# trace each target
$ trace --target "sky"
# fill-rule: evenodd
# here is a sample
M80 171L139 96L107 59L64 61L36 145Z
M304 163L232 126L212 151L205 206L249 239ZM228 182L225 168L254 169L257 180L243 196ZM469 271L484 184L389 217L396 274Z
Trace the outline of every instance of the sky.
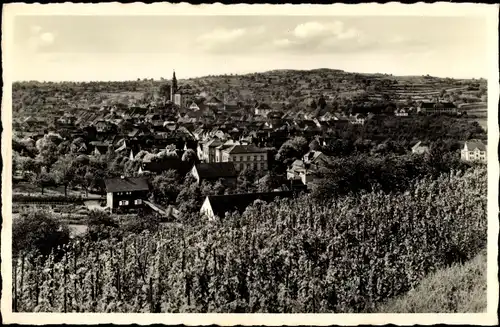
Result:
M109 80L134 80L138 78L170 78L174 69L178 79L221 74L239 74L281 69L304 69L329 68L362 73L385 73L397 75L427 75L457 78L478 78L488 76L488 38L484 17L362 16L190 16L71 16L24 15L14 17L12 64L13 80L70 81Z

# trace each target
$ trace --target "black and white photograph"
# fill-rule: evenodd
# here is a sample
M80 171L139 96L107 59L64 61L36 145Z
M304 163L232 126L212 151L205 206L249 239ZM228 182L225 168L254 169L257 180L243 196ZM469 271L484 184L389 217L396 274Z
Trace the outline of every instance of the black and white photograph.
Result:
M498 296L497 264L498 210L498 5L445 4L393 5L313 6L247 5L243 7L224 5L77 5L5 5L2 35L4 81L2 151L2 313L6 321L22 321L25 313L51 314L51 321L64 321L66 313L76 322L112 322L106 313L117 313L129 323L137 322L125 314L163 313L150 319L169 319L169 314L253 314L234 320L238 324L257 320L266 325L265 313L277 324L314 324L315 314L351 314L349 324L374 323L378 313L380 322L391 323L391 314L406 314L406 322L423 323L418 314L435 314L433 322L446 322L444 313L465 314L452 319L465 323L497 324ZM224 324L223 315L197 316L202 321ZM327 325L342 322L334 315L319 315ZM101 313L88 321L76 314Z

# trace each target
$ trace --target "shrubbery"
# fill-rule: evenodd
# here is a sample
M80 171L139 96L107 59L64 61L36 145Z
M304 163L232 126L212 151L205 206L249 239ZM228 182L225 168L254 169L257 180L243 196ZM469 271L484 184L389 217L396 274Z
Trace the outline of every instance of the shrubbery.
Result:
M307 197L268 204L256 204L241 215L232 215L215 224L194 221L184 226L171 226L152 233L148 231L118 240L113 238L94 242L81 240L70 244L64 258L56 263L51 256L46 261L30 253L21 253L26 263L22 268L21 260L14 262L16 280L15 308L20 311L164 312L357 312L370 309L377 301L403 293L415 285L427 274L437 268L473 257L486 245L487 210L486 169L478 167L464 172L443 174L436 181L428 178L417 182L404 193L361 192L354 196L335 197L323 205L316 204Z

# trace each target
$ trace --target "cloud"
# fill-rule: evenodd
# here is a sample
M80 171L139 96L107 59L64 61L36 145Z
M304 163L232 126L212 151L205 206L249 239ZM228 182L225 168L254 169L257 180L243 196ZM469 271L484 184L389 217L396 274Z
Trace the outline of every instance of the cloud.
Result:
M50 32L42 32L43 28L37 25L33 25L30 29L32 35L27 39L27 44L28 50L35 52L47 47L53 45L55 41L55 37L54 33Z
M311 21L313 22L308 22L297 25L293 31L294 36L300 39L306 39L324 37L335 37L341 39L349 39L357 37L358 31L353 28L346 30L344 23L340 21L336 21L331 23L322 23Z
M301 23L297 25L283 37L274 39L272 43L275 48L284 51L304 53L327 53L332 51L339 52L350 52L365 49L375 43L370 41L362 31L352 27L346 27L344 23L340 21L324 22L311 21L309 22Z
M54 34L49 32L45 32L40 35L40 41L41 45L50 45L54 43L55 38Z
M224 28L218 28L201 35L197 39L197 44L205 50L213 52L230 51L238 51L242 46L248 49L255 45L257 45L266 31L265 26L255 26L257 27L228 29Z

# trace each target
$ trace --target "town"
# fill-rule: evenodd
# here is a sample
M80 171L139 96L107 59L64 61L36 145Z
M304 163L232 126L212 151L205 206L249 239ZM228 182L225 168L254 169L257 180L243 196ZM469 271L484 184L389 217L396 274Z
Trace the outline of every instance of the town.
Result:
M328 258L314 259L317 251L342 251L342 263L359 257L327 233L344 233L345 242L366 245L366 251L381 251L392 244L385 233L390 232L401 245L425 238L425 249L436 249L425 252L428 263L422 266L415 256L404 260L421 274L397 278L398 287L369 291L372 302L351 298L348 284L341 284L336 291L330 289L337 282L328 284L330 294L336 294L344 300L329 296L318 310L316 301L290 305L287 298L299 298L296 292L283 298L278 309L271 303L236 308L225 306L238 297L250 302L246 289L262 286L243 286L240 296L220 290L222 311L326 311L373 310L376 297L389 298L416 286L439 252L441 266L464 259L483 248L485 201L484 169L487 159L486 80L458 80L424 76L399 77L385 74L360 74L328 69L305 71L282 70L244 75L224 75L178 80L175 71L170 79L121 82L17 82L13 84L13 181L14 255L18 261L14 274L23 281L23 253L32 246L26 232L42 226L47 239L33 244L44 256L54 252L55 244L70 244L76 261L77 253L92 253L85 259L104 265L107 254L112 262L123 265L109 277L117 298L131 295L123 285L125 264L136 262L139 276L150 283L142 310L127 302L126 312L144 310L150 312L181 311L195 303L203 313L211 310L204 299L208 281L200 280L194 290L191 271L207 275L233 274L237 255L226 257L212 238L222 239L232 252L243 241L253 251L265 248L259 236L282 245L283 238L313 232L334 243L305 243L289 247L295 254L286 261L304 276L294 279L293 283L310 278L309 262L329 267ZM163 260L176 263L183 276L165 272L163 281L156 268L142 266L155 252L156 240L169 248ZM74 284L74 295L88 293L97 298L107 289L94 270L90 271L91 294ZM29 311L39 307L38 298L26 298L14 291L14 310ZM457 249L451 236L461 234L463 224L475 246ZM57 310L108 310L95 303L84 309L65 301ZM164 299L152 291L163 292L174 284L183 289ZM426 214L425 223L440 229L439 234L428 234L428 228L414 225ZM263 261L282 266L280 254L265 253ZM242 260L252 265L256 252L245 252ZM100 257L93 244L99 244L111 252ZM273 275L277 284L289 283L288 277ZM336 268L339 274L347 276L352 269ZM457 219L456 224L441 225L447 219ZM213 266L203 268L202 260L209 260ZM447 200L432 200L438 192ZM388 231L380 227L385 219ZM382 270L388 277L393 270ZM474 185L483 191L469 190ZM450 211L462 212L455 217ZM453 193L458 189L469 193Z
M16 93L31 88L38 94L52 88L55 94L39 97L45 102L53 101L52 109L42 116L35 114L14 120L14 183L33 183L43 189L57 184L98 194L107 194L106 198L100 198L101 208L115 212L127 212L146 207L171 219L179 210L178 191L167 195L150 184L165 183L161 176L170 173L177 176L176 184L187 174L194 178L197 184L220 185L217 193L205 195L204 204L196 209L211 218L236 209L241 211L256 198L275 196L288 196L290 192L311 191L322 179L321 169L328 167L331 156L338 156L344 145L354 148L387 146L385 142L372 146L375 140L363 140L362 144L343 144L342 133L363 134L372 126L383 126L384 122L394 124L410 124L426 120L453 119L467 121L485 101L484 82L444 81L449 90L430 92L440 80L423 77L425 84L398 83L389 77L352 75L349 81L341 71L318 70L305 73L305 78L297 81L296 97L286 98L290 91L286 87L294 73L285 71L272 74L256 74L245 77L240 84L250 80L254 95L251 101L234 101L240 95L231 83L235 78L228 76L220 77L220 90L200 86L210 84L215 77L179 83L174 72L171 81L162 81L156 89L148 90L144 98L139 100L106 99L102 104L70 103L68 96L86 85L63 86L60 91L57 84L34 86L22 84L14 87ZM485 133L478 139L460 139L460 148L455 155L465 161L486 161ZM430 152L429 140L420 140L415 137L400 141L404 152L422 155ZM324 78L331 75L338 76L336 89ZM227 201L236 192L247 201ZM359 84L378 96L353 89ZM346 92L354 94L347 102L340 99ZM389 99L389 90L395 95L396 101ZM225 204L214 206L213 201ZM32 202L40 204L40 198Z

